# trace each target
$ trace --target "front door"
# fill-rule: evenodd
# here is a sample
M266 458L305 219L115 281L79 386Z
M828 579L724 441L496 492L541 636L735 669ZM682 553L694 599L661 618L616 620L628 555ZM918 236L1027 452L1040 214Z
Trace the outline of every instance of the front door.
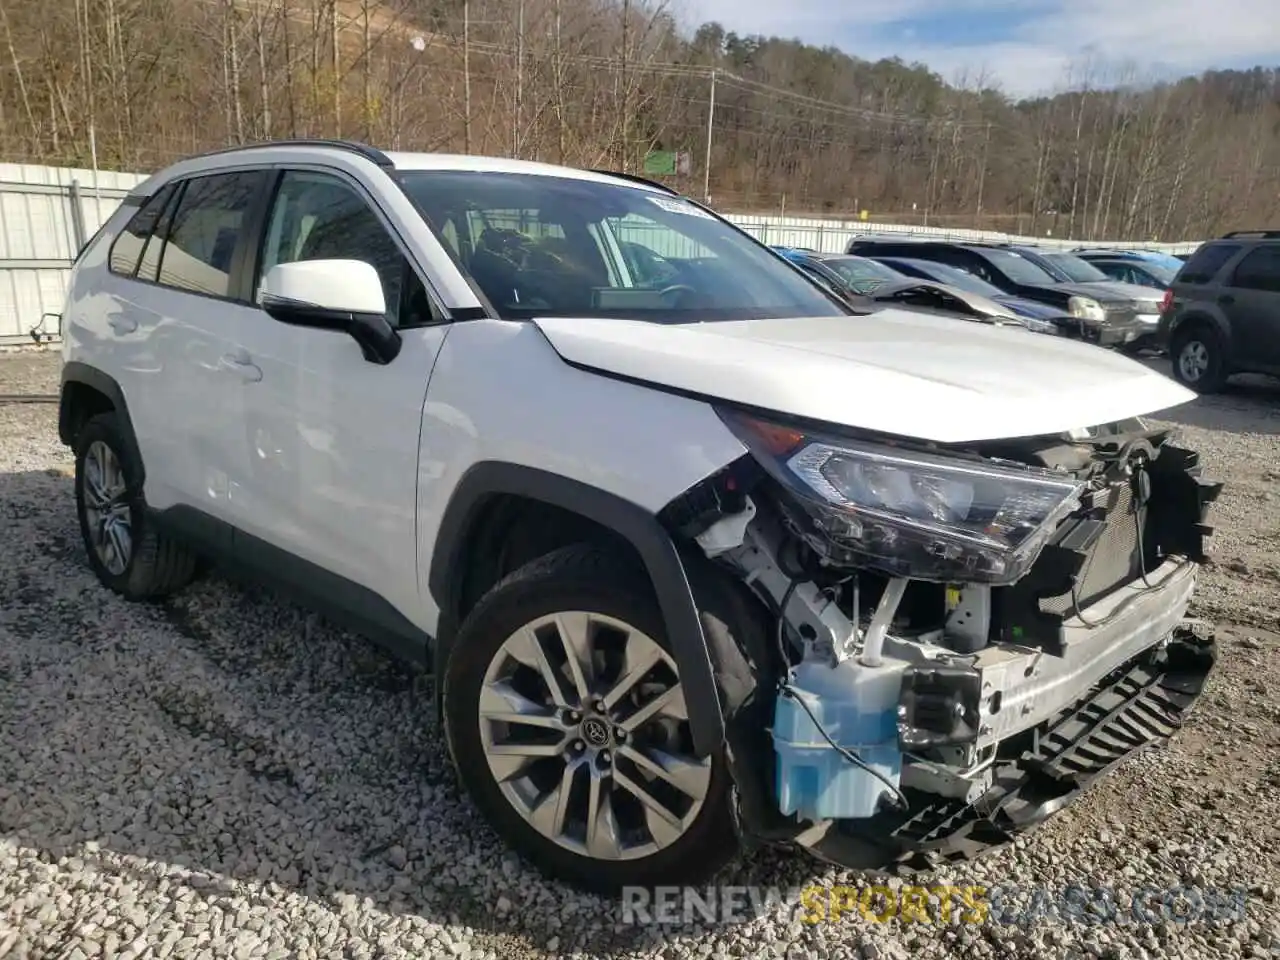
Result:
M400 354L387 366L365 360L357 343L346 334L282 324L255 308L252 335L245 342L262 379L247 393L240 445L244 455L245 492L237 525L245 533L285 549L382 599L410 618L417 605L416 498L421 417L430 373L449 328L431 305L419 276L393 235L394 225L356 181L334 171L286 170L280 173L266 221L261 253L255 269L254 299L265 275L275 264L316 259L355 259L371 263L381 276L390 318L404 340Z

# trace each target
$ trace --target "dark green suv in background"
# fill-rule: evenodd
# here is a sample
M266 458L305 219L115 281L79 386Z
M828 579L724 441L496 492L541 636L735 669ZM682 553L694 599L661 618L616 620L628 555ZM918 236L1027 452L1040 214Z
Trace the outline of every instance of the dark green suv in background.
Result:
M1178 272L1163 302L1157 338L1168 347L1174 379L1202 394L1216 392L1233 373L1260 373L1280 376L1280 230L1266 231L1237 231L1203 244Z

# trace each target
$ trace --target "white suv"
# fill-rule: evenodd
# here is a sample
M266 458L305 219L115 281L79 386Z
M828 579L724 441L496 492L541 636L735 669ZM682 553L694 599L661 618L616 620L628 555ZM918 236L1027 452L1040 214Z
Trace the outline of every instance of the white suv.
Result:
M1214 643L1183 619L1203 554L1205 508L1221 487L1200 477L1195 455L1137 418L1191 398L1184 388L1126 358L1083 344L890 307L863 313L831 297L778 255L699 204L638 178L498 159L382 152L351 142L293 141L229 150L182 161L140 184L75 262L65 313L60 435L76 451L76 502L90 564L103 584L130 600L162 597L195 577L198 556L251 571L434 670L440 716L462 783L504 840L551 874L597 890L703 879L748 843L785 843L857 869L975 855L1036 824L1123 756L1172 734L1213 665Z

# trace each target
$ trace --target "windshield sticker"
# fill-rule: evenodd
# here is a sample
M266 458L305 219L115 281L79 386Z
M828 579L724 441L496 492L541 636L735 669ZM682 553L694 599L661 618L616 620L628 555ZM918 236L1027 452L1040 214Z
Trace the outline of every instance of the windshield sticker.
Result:
M650 201L663 209L673 213L699 217L710 220L715 218L712 215L691 204L684 202L663 197L649 197Z

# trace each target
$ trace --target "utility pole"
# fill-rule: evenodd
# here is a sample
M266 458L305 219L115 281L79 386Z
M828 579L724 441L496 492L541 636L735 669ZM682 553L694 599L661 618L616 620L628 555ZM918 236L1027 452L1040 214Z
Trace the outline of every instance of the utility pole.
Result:
M712 69L710 77L710 94L706 136L706 146L704 164L704 203L710 205L711 200L709 188L712 148L712 142L715 108L716 86L716 70Z
M519 0L518 4L517 41L517 60L515 110L513 129L512 156L519 159L520 131L522 120L523 64L524 42L524 15L525 5L524 0Z
M472 153L472 138L471 89L469 63L470 22L469 11L469 0L463 0L463 27L464 91L464 152L468 154Z

